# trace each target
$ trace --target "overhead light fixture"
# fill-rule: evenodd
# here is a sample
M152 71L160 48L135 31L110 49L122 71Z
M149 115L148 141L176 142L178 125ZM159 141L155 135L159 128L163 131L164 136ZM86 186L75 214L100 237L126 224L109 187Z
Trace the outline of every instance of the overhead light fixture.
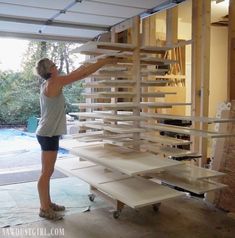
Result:
M149 16L161 11L169 9L176 6L177 5L185 1L186 0L167 0L163 1L157 6L141 14L140 15L140 16L142 19Z

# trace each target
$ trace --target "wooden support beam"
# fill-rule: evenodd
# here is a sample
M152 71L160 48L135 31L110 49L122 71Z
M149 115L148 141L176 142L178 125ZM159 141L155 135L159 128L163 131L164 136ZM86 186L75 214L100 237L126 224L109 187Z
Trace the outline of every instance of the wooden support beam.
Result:
M143 19L142 22L142 45L146 47L156 47L156 16L154 15ZM156 73L153 75L145 75L147 76L143 77L143 81L152 80L156 81L155 80L155 77ZM153 91L153 88L151 87L144 87L143 92L147 93ZM149 65L143 70L156 70L156 67L153 65ZM143 102L153 102L156 100L153 98L145 98L144 97ZM155 109L148 109L147 108L143 109L144 112L148 112L155 113Z
M132 71L133 75L133 79L131 80L136 80L136 82L134 90L136 93L135 97L133 98L133 102L138 105L140 105L141 93L141 88L140 59L140 18L141 17L137 16L133 18L133 26L131 30L132 42L132 44L136 47L133 53L133 62L135 62L133 65ZM140 133L134 133L134 137L133 138L136 142L140 141ZM140 111L139 108L135 108L137 109L133 109L133 114L134 116L138 116L140 115ZM136 121L132 124L134 124L134 127L140 127L140 125L139 121ZM135 149L139 149L139 145L135 146Z
M230 0L229 11L229 16L228 35L228 88L228 101L230 102L233 100L235 100L235 0Z
M192 38L193 42L192 47L192 104L192 116L196 116L207 117L209 108L209 86L210 52L210 27L211 5L211 0L192 0ZM202 154L202 158L201 165L206 164L207 154L207 140L202 138L193 138L193 150L198 151ZM203 123L194 123L194 127L198 129L199 128L202 130L207 130L207 125Z
M177 44L178 42L178 7L175 7L167 10L166 23L166 44L168 45Z

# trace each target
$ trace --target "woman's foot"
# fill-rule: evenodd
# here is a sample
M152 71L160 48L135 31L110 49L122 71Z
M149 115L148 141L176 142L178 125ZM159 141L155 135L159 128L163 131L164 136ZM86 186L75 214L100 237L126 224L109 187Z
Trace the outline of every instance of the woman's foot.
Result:
M40 209L39 214L40 217L50 220L56 220L54 221L59 220L60 220L64 217L63 216L56 213L53 209L50 208L46 210Z
M59 205L55 203L51 203L50 208L54 211L65 211L65 206Z

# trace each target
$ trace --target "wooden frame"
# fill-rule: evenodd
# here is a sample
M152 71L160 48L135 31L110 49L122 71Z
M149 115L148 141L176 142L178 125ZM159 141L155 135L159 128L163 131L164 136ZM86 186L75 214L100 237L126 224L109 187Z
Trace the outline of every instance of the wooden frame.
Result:
M195 26L196 30L193 36L193 61L196 66L193 72L193 89L197 92L203 88L202 96L194 92L193 97L193 115L189 117L154 114L155 108L170 108L174 106L190 106L191 103L180 102L174 103L156 102L153 97L169 94L160 92L154 93L148 92L147 87L169 83L175 76L166 76L158 75L154 79L153 74L164 73L150 67L154 65L175 63L175 61L169 60L156 59L156 55L171 50L177 45L177 27L175 23L177 16L177 9L167 11L168 26L167 39L167 46L157 47L150 43L150 47L141 45L140 34L140 17L135 17L125 25L121 27L116 26L111 30L112 38L112 43L92 43L90 48L85 46L79 51L96 56L93 61L107 56L103 54L112 55L118 57L123 56L122 52L128 52L119 64L107 66L92 75L94 81L90 82L85 86L100 90L85 95L89 98L95 99L101 97L107 97L111 103L81 103L76 105L82 108L88 108L94 112L76 114L88 120L79 124L84 128L98 130L98 134L84 135L84 140L91 141L96 139L104 144L73 147L69 150L81 158L102 166L113 172L114 180L110 181L110 177L103 177L103 169L98 168L101 174L94 172L98 167L91 167L72 172L89 183L93 192L102 195L113 202L120 210L125 204L134 208L156 203L171 197L178 196L179 193L161 197L161 187L145 179L143 175L155 173L158 179L171 185L175 185L199 194L216 189L224 189L225 185L212 181L211 177L220 177L221 173L209 171L199 168L182 166L182 163L176 160L170 160L164 157L194 156L199 157L201 151L204 160L206 144L201 140L199 154L196 150L191 151L175 148L179 144L187 144L182 140L174 140L148 137L144 134L149 131L160 131L191 135L192 137L209 138L231 137L235 135L219 133L207 130L207 123L224 122L229 122L230 120L207 119L207 106L208 72L206 68L209 63L207 45L201 45L209 33L201 38L201 27L207 29L209 16L209 0L203 1L193 1L193 15L197 21ZM161 124L158 120L163 118L191 120L195 122L199 122L200 126L195 123L195 128L187 128ZM140 189L139 184L150 186L150 197L135 201L136 191L131 190L134 185ZM127 41L125 44L117 42L120 28L131 26L125 35ZM92 173L103 179L98 181L91 177ZM203 19L198 21L201 12L206 13ZM127 101L120 102L119 98L129 97ZM199 75L202 79L199 85L197 79ZM157 195L158 187L160 188L160 199ZM102 90L108 88L112 89L108 92ZM145 35L145 44L149 40ZM117 90L122 87L126 88L122 91ZM203 59L207 59L205 66ZM152 150L155 154L147 152ZM191 41L180 44L192 43ZM146 76L151 76L146 81ZM179 78L185 77L179 74ZM171 32L172 27L176 30ZM149 24L146 20L144 24ZM98 108L100 111L93 110Z

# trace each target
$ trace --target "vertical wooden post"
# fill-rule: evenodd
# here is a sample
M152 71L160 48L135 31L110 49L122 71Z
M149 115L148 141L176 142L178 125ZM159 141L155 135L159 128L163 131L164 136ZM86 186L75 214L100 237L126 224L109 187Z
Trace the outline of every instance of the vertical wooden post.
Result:
M175 7L167 10L166 21L166 44L169 45L176 44L178 41L178 7Z
M148 46L156 46L156 15L152 15L152 16L147 17L142 20L142 39L143 45ZM153 90L156 90L152 87L143 87L143 89L145 93L150 92ZM155 76L147 76L143 77L143 80L154 80L155 78ZM143 110L144 112L155 113L155 109L150 109L144 108ZM155 102L155 98L145 98L144 101L147 102ZM149 65L145 67L148 69L155 69L156 67L152 65Z
M135 90L134 90L136 93L135 97L133 98L133 102L138 105L140 105L136 108L134 108L133 113L134 116L139 116L140 114L140 110L141 90L141 84L140 65L140 18L141 17L137 16L133 18L133 26L131 30L132 39L132 43L135 47L133 54L133 66L132 70L133 70L132 74L133 76L133 80L136 80ZM139 142L140 140L140 133L134 133L133 139L135 142ZM139 121L135 121L134 124L135 127L139 127L140 126L140 122ZM135 146L135 149L139 149L139 145Z
M229 9L229 17L228 36L228 87L227 85L228 91L228 101L230 102L233 100L235 100L235 0L230 0Z
M118 34L117 36L115 28L112 28L111 31L111 42L114 43L118 42ZM111 98L111 103L117 103L118 99L116 98ZM117 114L117 110L113 109L112 114L116 115ZM112 93L113 92L115 92L118 90L115 88L111 88ZM113 77L112 79L114 79Z
M192 116L203 116L207 117L209 109L209 87L210 53L210 27L211 5L211 0L193 0L192 3L192 61ZM206 163L207 155L207 140L203 138L196 138L192 138L193 142L193 151L199 151L202 155L202 161L200 161L200 165L204 165ZM205 130L208 128L207 124L201 123L195 123L193 127L198 128Z

